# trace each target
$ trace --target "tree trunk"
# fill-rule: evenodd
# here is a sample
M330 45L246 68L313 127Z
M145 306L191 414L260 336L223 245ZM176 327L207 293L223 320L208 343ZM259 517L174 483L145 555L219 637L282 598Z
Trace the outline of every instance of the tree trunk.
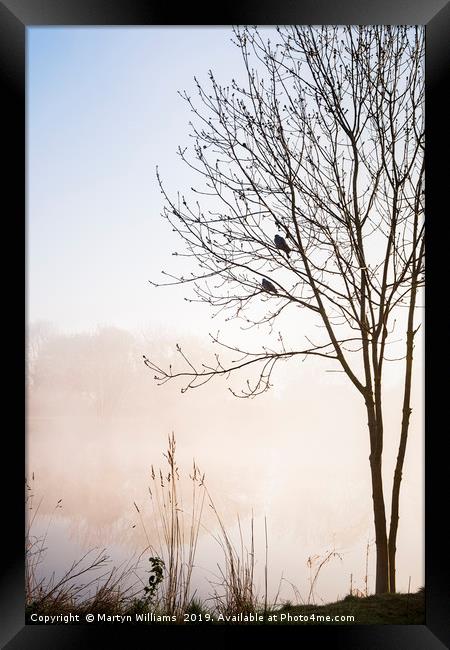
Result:
M389 578L388 549L386 525L386 519L382 480L381 463L381 458L375 458L372 453L370 460L372 484L372 491L374 518L376 545L376 579L375 594L383 594L389 592Z
M401 430L399 447L393 482L390 525L389 536L389 577L390 591L394 593L396 590L396 541L398 529L399 513L399 500L401 481L407 441L411 411L411 395L414 339L415 333L414 328L414 313L417 289L415 279L412 286L412 293L409 310L407 333L406 354L405 378Z
M411 409L408 407L403 411L402 429L398 455L394 474L392 494L391 517L389 535L389 568L390 590L393 594L396 590L396 541L398 529L399 513L399 499L402 476L402 472L405 454Z
M366 404L368 415L368 422L370 437L370 445L371 449L370 460L374 520L376 549L376 577L375 594L383 594L389 592L389 571L388 544L382 474L382 432L377 428L373 400L367 400Z

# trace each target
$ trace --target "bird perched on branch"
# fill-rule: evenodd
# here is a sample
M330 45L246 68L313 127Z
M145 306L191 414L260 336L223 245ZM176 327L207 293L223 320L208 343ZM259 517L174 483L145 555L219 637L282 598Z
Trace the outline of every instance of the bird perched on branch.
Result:
M277 234L276 234L274 238L274 241L276 248L286 253L289 258L291 250L289 247L285 239L281 236Z
M270 281L263 277L262 282L262 286L264 290L270 293L277 294L278 294L278 292L276 288Z

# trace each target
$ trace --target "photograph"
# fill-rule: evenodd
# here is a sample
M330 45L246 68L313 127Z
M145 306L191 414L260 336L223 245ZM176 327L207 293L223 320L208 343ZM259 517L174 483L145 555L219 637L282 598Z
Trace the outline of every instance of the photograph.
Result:
M425 625L424 248L425 176L425 27L421 25L316 25L266 26L30 26L26 38L26 339L25 624L241 625Z
M9 422L5 418L3 562L0 583L0 648L100 648L115 644L189 643L199 638L290 643L344 650L444 650L450 646L446 521L448 486L445 337L447 138L446 74L450 65L450 2L409 0L399 5L361 1L222 5L211 13L192 5L176 9L143 0L0 0L0 40L4 155L3 300L8 337L2 349Z

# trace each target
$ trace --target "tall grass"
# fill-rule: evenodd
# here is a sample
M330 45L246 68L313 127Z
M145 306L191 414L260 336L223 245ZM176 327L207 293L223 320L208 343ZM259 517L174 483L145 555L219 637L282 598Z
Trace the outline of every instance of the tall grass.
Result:
M157 544L153 542L147 532L141 509L135 504L150 550L164 561L165 574L158 591L154 606L166 614L176 615L179 620L186 611L200 603L192 586L192 576L194 568L200 529L207 530L202 522L206 499L215 516L219 531L213 535L222 550L222 563L218 564L218 574L215 581L209 581L213 589L211 600L214 611L227 615L251 612L260 606L255 581L255 560L254 517L251 518L249 544L245 543L241 522L238 516L239 544L234 544L205 483L205 477L194 461L192 471L189 475L191 487L190 506L185 508L183 502L179 469L176 459L176 441L173 432L169 437L167 451L164 455L166 462L165 470L151 467L151 484L149 492L151 498L153 519L156 524ZM267 523L265 527L266 545L265 587L263 605L267 609Z
M224 565L218 564L219 580L211 583L213 590L213 599L216 611L228 616L238 613L248 614L254 611L258 604L254 581L255 567L254 530L253 513L250 524L250 542L248 548L244 543L244 538L240 520L238 516L239 547L234 545L212 500L211 505L219 524L219 534L215 538L222 550Z
M169 437L167 450L164 456L166 460L166 468L155 471L151 465L151 484L149 488L153 517L156 527L157 540L156 545L150 538L147 532L140 508L134 503L146 536L148 545L154 555L162 559L165 570L164 575L155 600L157 608L169 615L175 615L179 620L193 603L196 593L192 588L192 574L194 567L198 540L206 494L203 476L194 460L192 471L189 475L191 486L191 506L185 510L183 506L182 491L180 487L180 474L176 459L176 441L173 432Z
M307 604L315 604L315 592L314 592L321 570L333 559L338 559L342 561L342 555L338 553L334 548L333 550L327 551L323 556L317 555L308 557L307 564L310 571L310 587L307 600Z
M32 474L32 485L25 481L26 494L25 499L27 512L25 534L25 603L27 612L52 613L63 613L71 611L108 612L121 612L130 607L142 591L137 573L141 558L111 567L111 559L105 549L92 548L76 560L69 567L58 579L53 572L50 577L40 576L39 568L46 559L48 534L56 511L62 507L60 499L56 504L43 535L37 536L32 532L42 501L42 497L35 507L34 474Z

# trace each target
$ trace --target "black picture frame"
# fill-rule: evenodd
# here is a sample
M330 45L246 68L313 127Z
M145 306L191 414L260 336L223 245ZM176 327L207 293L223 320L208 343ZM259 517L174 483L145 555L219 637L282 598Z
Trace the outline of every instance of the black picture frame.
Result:
M447 192L448 110L445 100L446 74L450 67L450 4L443 0L406 0L402 1L342 0L338 3L325 0L268 3L244 2L217 7L216 13L186 4L175 11L172 5L154 4L149 0L3 0L0 4L0 63L4 92L2 102L2 136L4 168L2 189L3 207L3 245L13 255L3 274L3 302L6 309L7 342L1 347L8 409L13 415L11 425L5 425L3 467L11 469L4 493L3 561L0 594L1 645L11 650L33 648L107 647L106 638L113 634L115 642L132 645L136 634L147 636L147 642L152 642L155 629L149 626L104 625L57 626L25 625L24 603L23 504L25 444L24 392L24 336L26 316L22 290L26 287L26 238L25 111L26 29L38 25L113 25L350 24L421 24L426 26L426 167L428 224L427 229L427 254L425 399L426 403L425 448L426 560L425 564L426 624L422 626L336 626L316 625L256 628L252 626L207 628L180 626L163 627L166 643L179 633L185 643L195 634L208 632L229 640L238 635L250 641L256 632L263 632L268 643L277 635L294 634L298 642L309 647L325 644L335 648L366 650L432 650L450 646L450 596L447 555L448 543L444 527L448 495L446 442L448 426L445 381L437 379L442 370L446 322L442 314L442 296L435 287L444 275L440 264L446 257L444 227L448 217L443 194Z

